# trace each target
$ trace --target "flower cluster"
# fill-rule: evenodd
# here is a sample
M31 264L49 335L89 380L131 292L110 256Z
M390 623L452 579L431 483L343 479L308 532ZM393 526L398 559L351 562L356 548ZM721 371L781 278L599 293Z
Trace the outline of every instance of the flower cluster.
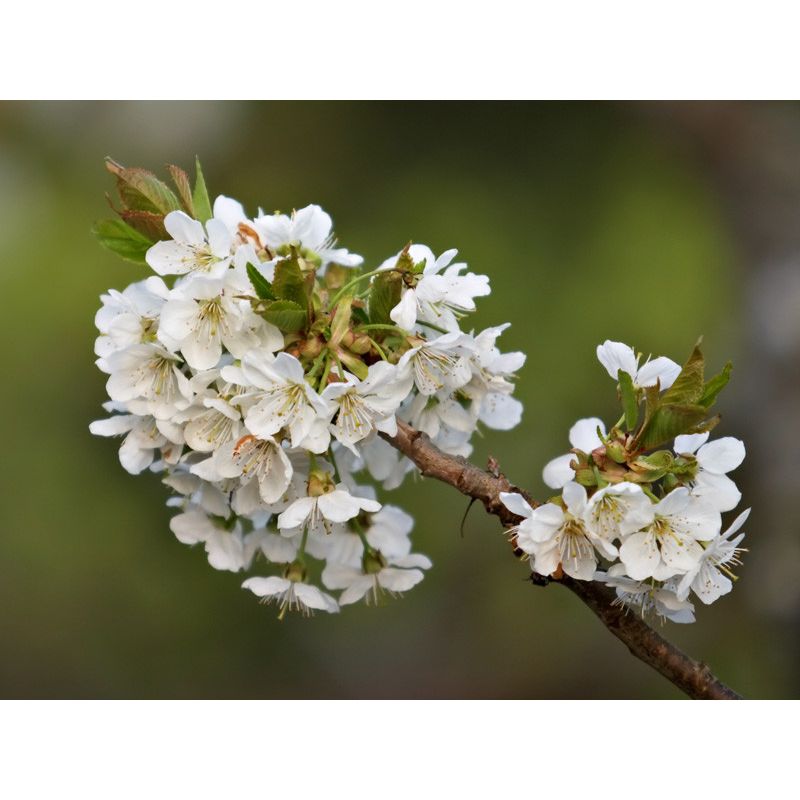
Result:
M96 232L102 243L129 259L147 264L156 274L105 296L96 318L98 367L108 375L109 418L93 422L93 434L124 437L118 456L127 472L157 471L175 494L167 503L180 511L170 522L173 533L183 544L202 544L212 567L235 572L273 565L273 575L247 577L243 586L281 609L335 611L362 598L376 601L381 592L402 593L420 582L431 560L411 550L412 518L401 509L378 502L374 482L386 489L396 488L413 466L380 436L396 434L398 418L425 432L447 453L469 455L471 437L479 424L506 430L520 422L521 404L511 396L513 375L525 362L522 353L501 353L495 344L506 325L475 333L462 330L461 319L475 308L475 298L490 294L488 277L470 273L452 249L437 257L427 246L410 244L372 271L361 269L363 258L335 245L330 216L314 204L293 213L247 216L241 203L221 195L211 205L200 170L193 190L184 172L170 166L178 195L151 173L108 162L118 182L122 218L97 224Z
M718 417L708 418L708 410L729 378L730 365L709 381L703 381L704 361L698 345L683 367L664 357L642 363L632 347L608 340L597 348L598 360L617 383L623 414L609 432L599 418L580 419L569 431L570 452L547 463L543 473L545 483L562 494L533 509L519 493L503 493L501 500L522 522L513 530L516 546L529 556L534 571L545 576L564 573L579 580L599 580L616 589L618 601L640 612L683 623L695 621L690 594L709 604L730 591L744 533L739 533L750 511L742 512L722 533L722 514L736 508L742 496L728 473L740 466L746 453L742 441L729 437L707 441Z

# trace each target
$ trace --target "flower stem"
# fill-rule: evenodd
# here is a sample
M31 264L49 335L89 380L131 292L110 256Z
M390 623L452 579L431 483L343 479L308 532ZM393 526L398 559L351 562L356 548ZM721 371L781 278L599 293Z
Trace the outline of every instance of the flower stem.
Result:
M332 309L341 298L349 289L365 279L372 277L380 272L384 272L389 270L376 269L358 276L347 283L334 295L333 299L329 301L328 307Z

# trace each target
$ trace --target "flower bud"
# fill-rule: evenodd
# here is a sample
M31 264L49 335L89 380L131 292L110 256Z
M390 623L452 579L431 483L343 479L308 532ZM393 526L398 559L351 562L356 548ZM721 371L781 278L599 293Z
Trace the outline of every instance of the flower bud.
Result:
M308 339L299 343L299 352L302 357L309 359L314 359L320 354L323 348L323 341L317 336L313 336Z
M616 463L619 464L625 463L627 456L626 449L622 443L616 440L609 440L605 447L606 456Z
M353 341L348 345L348 349L352 352L358 355L366 354L372 347L372 343L369 338L369 337L363 334L360 334L353 337Z

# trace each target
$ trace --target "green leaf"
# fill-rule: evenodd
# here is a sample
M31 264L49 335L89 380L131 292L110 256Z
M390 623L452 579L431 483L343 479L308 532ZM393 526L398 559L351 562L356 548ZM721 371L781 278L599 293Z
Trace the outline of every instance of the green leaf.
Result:
M622 406L624 413L626 430L629 431L635 429L638 418L638 404L636 392L634 388L632 377L627 372L620 370L617 377L619 383Z
M292 301L304 309L308 308L309 294L307 284L303 272L300 267L298 254L293 250L292 255L279 261L276 265L272 286L273 291L278 298Z
M638 439L639 446L647 450L660 446L669 442L677 436L692 432L705 419L707 411L705 407L695 404L666 404L662 403L654 413Z
M184 209L189 216L194 217L194 207L190 182L189 178L186 172L178 166L169 164L167 168L177 189Z
M119 215L123 221L153 242L169 239L169 237L164 226L164 215L157 212L153 212L129 210L119 210Z
M700 348L699 340L674 383L665 393L662 398L662 403L692 404L697 402L703 392L704 378L704 358Z
M307 313L305 309L293 301L287 300L278 300L269 304L261 314L263 318L277 327L284 333L294 332L303 329L307 323Z
M152 242L136 230L120 219L109 219L96 222L91 231L103 246L119 255L126 260L139 264L146 264L145 255L148 249L152 246Z
M180 209L180 203L175 195L168 186L151 172L141 168L127 168L108 158L106 158L106 168L117 177L117 185L120 197L126 209L138 211L155 212L165 215L172 211Z
M258 297L262 299L271 300L275 300L276 298L271 286L267 280L257 269L254 265L248 263L246 267L247 274Z
M195 186L192 197L195 214L197 219L204 224L213 216L212 208L199 158L196 157L195 166L196 173Z
M715 402L717 397L729 381L732 368L732 362L727 362L722 371L707 382L704 387L703 392L697 402L706 408L710 408Z
M372 324L393 324L389 312L400 302L402 291L402 277L398 272L388 271L379 274L373 279L369 296L369 319Z

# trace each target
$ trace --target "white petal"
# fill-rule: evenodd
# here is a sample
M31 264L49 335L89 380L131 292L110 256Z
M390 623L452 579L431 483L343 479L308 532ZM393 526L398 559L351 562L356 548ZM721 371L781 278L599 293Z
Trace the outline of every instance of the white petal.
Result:
M276 576L268 577L253 577L249 578L242 583L242 588L248 589L258 596L262 597L273 596L283 593L290 588L291 582L287 579Z
M619 555L628 575L635 580L643 580L652 576L660 561L660 556L656 541L655 536L646 532L639 532L631 535L624 541L620 548Z
M642 387L654 386L658 382L660 382L660 389L664 390L670 387L674 382L680 373L681 369L680 365L668 358L664 357L659 357L644 364L633 377L636 385Z
M531 516L533 509L520 493L515 493L500 492L499 497L504 506L510 511L520 517L527 518Z
M697 461L702 469L719 475L727 473L737 468L743 461L745 457L745 448L743 442L733 437L726 437L709 442L701 447L697 454Z
M720 512L734 510L741 500L741 493L734 481L726 475L719 475L709 472L701 471L698 475L692 490L693 495L705 500Z
M694 454L698 448L708 440L710 433L708 431L703 433L682 435L675 438L673 450L678 454Z
M586 509L587 499L586 488L574 482L568 482L563 488L563 498L569 512L576 517L582 517Z
M602 434L606 435L606 429L603 421L598 418L586 418L577 421L571 428L569 432L569 440L572 447L588 453L597 448L602 446L602 441L598 435L598 427Z
M283 530L287 530L298 527L306 521L316 503L317 498L311 497L303 497L295 501L284 511L279 516L277 520L278 527Z
M552 460L546 464L543 470L543 479L546 485L554 489L561 489L567 483L573 480L575 476L575 472L570 465L575 459L574 454L568 453Z
M378 581L381 586L390 591L395 592L402 592L407 591L422 581L424 577L424 573L417 569L397 569L390 567L382 569L378 575Z
M415 289L407 289L400 301L390 312L390 318L402 329L408 331L412 330L417 318L417 306Z
M602 344L598 346L596 351L598 360L605 368L610 376L616 379L620 369L626 372L633 378L637 370L637 358L632 348L624 343L607 340Z
M166 230L175 241L194 246L199 246L205 244L205 234L202 224L198 221L193 219L181 211L174 211L167 214L164 219L164 225Z

